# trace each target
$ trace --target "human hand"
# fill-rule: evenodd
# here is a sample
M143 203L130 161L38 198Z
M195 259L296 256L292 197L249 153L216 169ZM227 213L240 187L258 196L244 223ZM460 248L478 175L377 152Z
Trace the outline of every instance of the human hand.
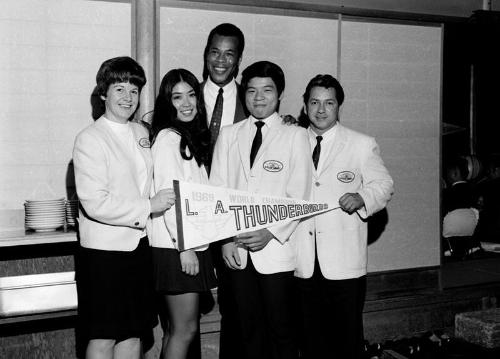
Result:
M193 276L197 275L199 272L199 263L198 258L194 250L188 250L180 252L180 259L182 272L186 273L187 274Z
M230 242L222 245L222 256L226 266L232 269L240 269L241 263L240 257L238 251L238 249L234 242Z
M265 229L262 229L254 231L237 235L235 238L235 243L244 247L253 252L258 251L264 248L274 236L269 230Z
M150 199L151 209L151 213L163 212L164 211L171 208L175 201L175 194L173 189L169 188L160 190L157 194Z
M289 114L285 115L281 115L282 121L283 124L290 125L298 125L299 123L299 121L293 116Z
M351 214L364 206L364 201L362 197L357 193L345 193L339 200L339 204L341 208L341 209L350 214Z

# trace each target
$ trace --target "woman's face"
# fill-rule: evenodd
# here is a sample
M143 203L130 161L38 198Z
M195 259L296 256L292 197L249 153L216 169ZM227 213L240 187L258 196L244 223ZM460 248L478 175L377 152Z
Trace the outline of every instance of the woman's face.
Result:
M193 120L197 113L197 101L196 94L194 90L190 85L183 81L178 83L173 87L171 100L173 105L177 111L177 117L180 121L185 122L189 122Z
M118 82L110 85L105 96L100 97L104 101L106 110L104 116L109 120L120 123L127 123L136 110L138 105L140 92L138 87L128 82Z

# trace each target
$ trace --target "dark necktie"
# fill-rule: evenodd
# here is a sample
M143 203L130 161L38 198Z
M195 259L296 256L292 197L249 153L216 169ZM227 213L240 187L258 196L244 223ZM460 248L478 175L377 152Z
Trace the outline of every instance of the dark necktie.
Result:
M255 124L257 128L257 130L254 138L252 143L250 155L250 168L252 168L254 161L262 142L262 133L261 129L262 127L265 123L262 121L256 121Z
M316 138L317 142L315 147L314 148L312 156L313 161L315 169L317 169L317 168L319 161L321 149L321 142L323 138L322 136L317 136Z
M211 152L212 152L219 133L221 121L223 110L223 90L224 89L220 88L218 93L213 111L209 128L210 132L210 148Z

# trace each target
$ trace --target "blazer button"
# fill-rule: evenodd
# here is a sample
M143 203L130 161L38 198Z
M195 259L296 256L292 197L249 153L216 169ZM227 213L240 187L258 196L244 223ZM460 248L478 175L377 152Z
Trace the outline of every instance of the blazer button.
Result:
M320 183L319 182L315 182L315 184L318 188L320 185Z
M175 244L176 243L176 239L174 238L172 238L172 240Z
M312 237L313 233L312 231L311 231L309 231L309 235L311 235Z
M139 226L140 223L139 222L135 222L134 224L135 226Z

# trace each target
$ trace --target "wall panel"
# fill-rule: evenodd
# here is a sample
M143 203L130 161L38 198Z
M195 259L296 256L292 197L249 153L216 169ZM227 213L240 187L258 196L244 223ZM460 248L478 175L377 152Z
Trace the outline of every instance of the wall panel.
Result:
M90 95L95 85L95 75L101 63L111 57L131 54L131 5L126 3L77 0L3 0L0 4L0 45L3 49L0 53L0 147L0 165L2 169L0 176L0 226L2 230L23 226L23 203L25 199L51 194L56 197L66 197L66 176L74 139L77 133L92 122L91 115Z
M346 99L341 120L345 124L375 137L381 149L384 160L395 181L395 194L387 209L388 222L382 235L369 246L369 271L378 271L439 265L440 261L439 245L440 139L441 27L342 21L341 60L341 79L346 91Z

